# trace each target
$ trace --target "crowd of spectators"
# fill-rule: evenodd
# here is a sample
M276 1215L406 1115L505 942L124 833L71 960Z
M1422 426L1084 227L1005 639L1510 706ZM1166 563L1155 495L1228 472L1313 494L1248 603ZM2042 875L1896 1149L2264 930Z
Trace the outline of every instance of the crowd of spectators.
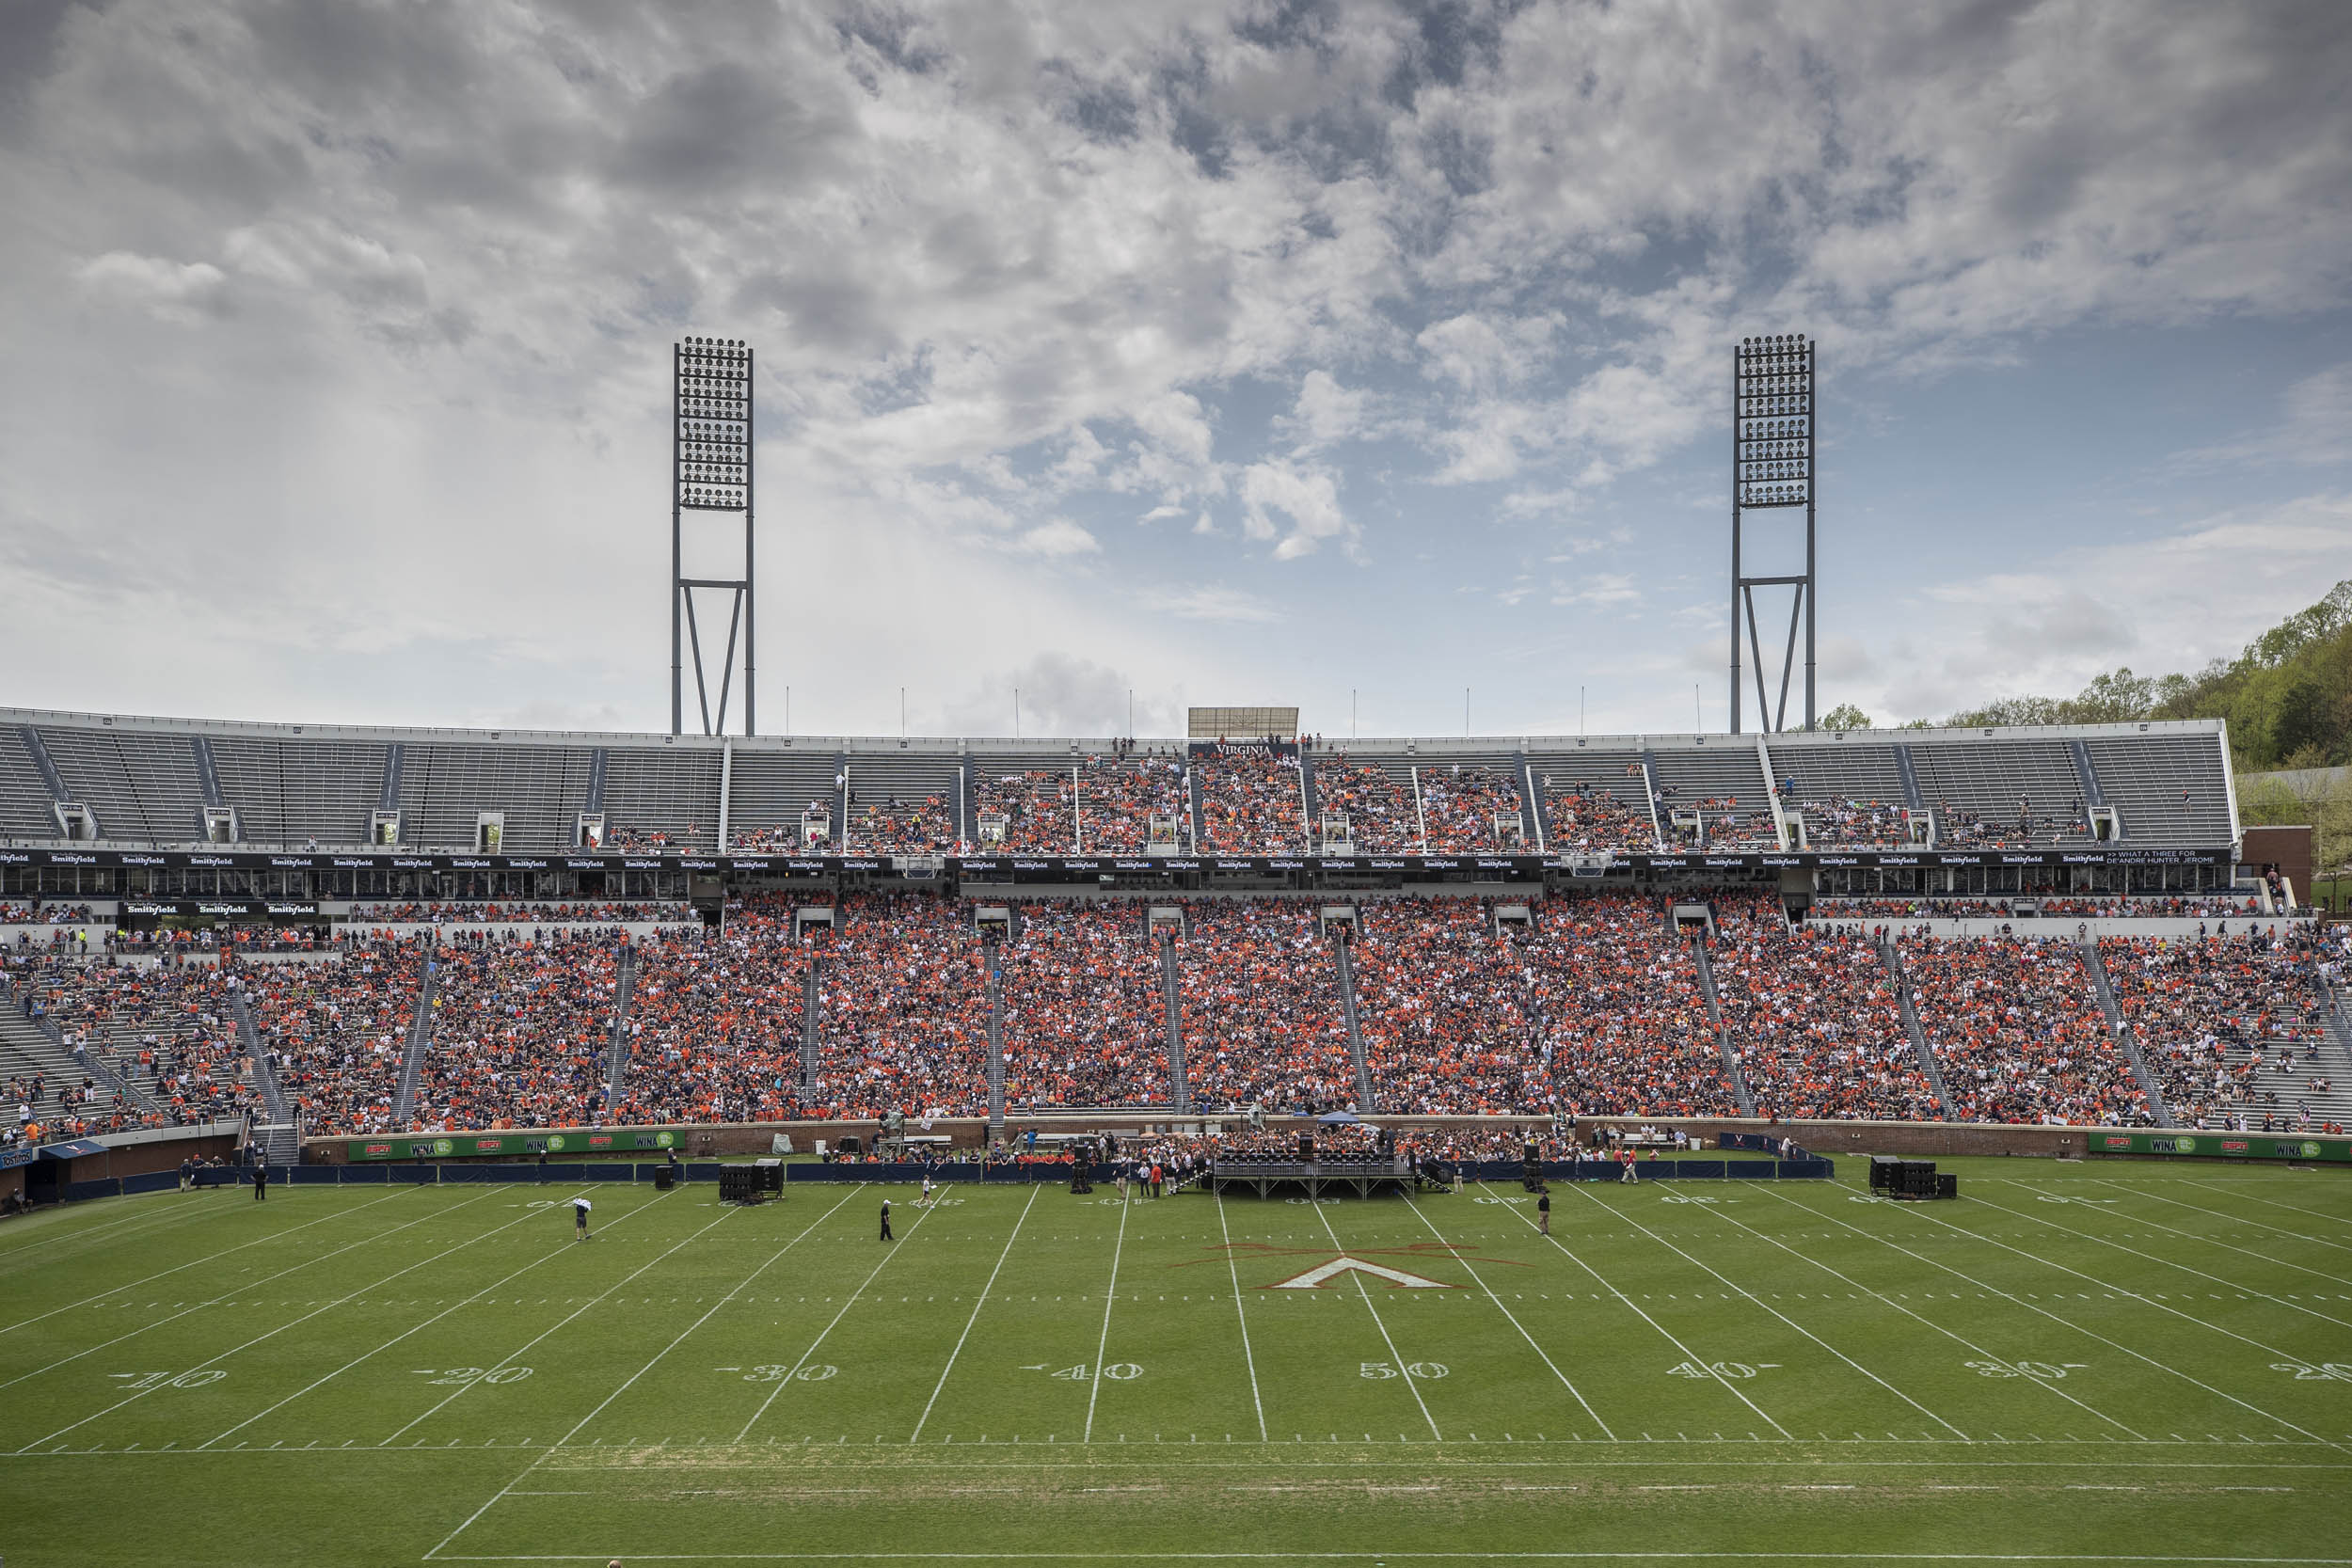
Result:
M802 1053L808 966L830 939L830 927L813 925L805 937L797 932L790 903L756 898L729 911L723 936L693 932L670 933L634 949L635 968L625 1031L630 1053L620 1097L608 1117L616 1124L782 1120L802 1115Z
M1794 808L1804 821L1806 844L1812 847L1856 847L1899 848L1909 846L1909 823L1905 808L1899 802L1855 798L1799 800Z
M1073 769L1035 769L979 779L976 787L976 830L980 835L980 850L1021 854L1067 855L1076 851L1077 783ZM994 835L1001 825L1001 839Z
M1213 854L1236 855L1299 854L1307 851L1308 837L1298 751L1286 743L1266 741L1245 743L1219 742L1195 751L1194 759L1200 781L1203 851Z
M113 1093L87 1076L95 1066L139 1091L155 1109L149 1125L184 1125L242 1115L260 1103L229 995L237 982L214 966L83 962L40 957L10 966L10 990L22 1014L49 1023L87 1078L77 1109L113 1102Z
M1178 976L1187 1083L1196 1110L1263 1105L1270 1110L1320 1112L1355 1107L1357 1087L1335 959L1320 933L1314 906L1300 900L1200 900L1185 906L1185 933L1178 954Z
M1993 848L2041 846L2088 838L2090 826L2078 798L2062 814L2052 810L2046 804L2038 812L2030 797L2021 797L2014 814L2007 820L1994 821L1978 811L1953 807L1948 801L1939 800L1933 814L1935 842L1942 847Z
M1417 808L1406 780L1374 763L1351 763L1343 752L1316 761L1314 768L1316 801L1320 815L1347 814L1349 839L1358 854L1376 855L1418 852L1422 839ZM1317 848L1322 848L1322 827L1317 823Z
M93 915L88 906L58 903L26 903L12 901L0 901L0 926L38 926L84 925L92 923Z
M1676 785L1661 786L1655 803L1658 819L1673 847L1730 851L1780 848L1779 834L1769 811L1744 807L1734 796L1704 797L1685 801Z
M2193 1121L2241 1108L2278 1107L2284 1079L2292 1079L2328 1031L2315 982L2316 953L2306 942L2250 933L2167 940L2139 937L2103 937L2097 946L2118 1007L2176 1116Z
M1737 1100L1726 1076L1689 939L1672 930L1661 897L1602 894L1543 908L1521 950L1531 1015L1562 1111L1574 1115L1737 1115Z
M341 958L314 963L256 965L240 972L257 1028L283 1087L310 1133L362 1135L409 1130L393 1122L406 1039L430 949L425 940L373 937L350 942Z
M2002 935L1937 941L1913 935L1900 938L1897 947L1919 1022L1936 1058L1953 1120L2137 1125L2150 1121L2150 1108L2126 1057L2112 1039L2080 951L2071 941Z
M1159 943L1147 928L1148 908L1140 903L1038 900L1020 904L1018 928L1000 957L1006 1104L1009 1111L1047 1107L1166 1103L1169 1101L1164 980Z
M1545 823L1547 846L1554 851L1593 852L1607 850L1647 853L1659 847L1653 820L1646 807L1625 800L1582 781L1558 791L1548 774L1541 782L1545 792Z
M851 794L848 812L847 841L849 852L863 854L939 855L958 852L962 847L953 803L936 792L918 799L888 795L879 800Z
M846 897L842 905L843 925L820 965L818 1072L808 1114L840 1117L871 1117L896 1109L910 1115L963 1116L985 1114L988 1095L988 961L966 904L924 895L879 895Z
M1719 944L1711 958L1724 1023L1760 1116L1909 1120L1938 1116L1937 1100L1908 1033L1893 981L1872 940L1825 927L1788 927L1774 898L1748 896L1715 900Z
M676 902L555 900L523 901L383 902L354 904L350 919L364 924L498 924L549 927L574 925L612 926L647 923L690 921L696 917L691 905Z
M1351 948L1359 1028L1375 1105L1387 1114L1509 1114L1550 1110L1552 1093L1527 1010L1527 985L1512 944L1495 929L1489 906L1477 899L1383 899L1359 906L1359 932Z
M580 1126L599 1120L605 1096L623 942L564 932L551 939L489 940L441 948L437 955L430 1038L415 1097L414 1122L425 1130Z
M1175 826L1175 847L1190 848L1188 775L1182 760L1169 754L1130 752L1125 754L1089 758L1078 771L1078 833L1084 853L1137 855L1150 847L1152 822L1156 817Z
M1524 842L1523 816L1518 781L1508 771L1482 766L1454 764L1443 767L1424 766L1418 769L1422 811L1426 829L1426 847L1430 854L1500 853L1518 849Z

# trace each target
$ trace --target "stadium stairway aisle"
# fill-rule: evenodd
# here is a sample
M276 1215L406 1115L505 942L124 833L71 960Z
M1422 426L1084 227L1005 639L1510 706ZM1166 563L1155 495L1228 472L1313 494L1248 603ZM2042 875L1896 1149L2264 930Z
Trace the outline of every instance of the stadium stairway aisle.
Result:
M2083 940L2079 944L2085 965L2107 1024L2109 1034L2123 1049L2133 1068L2134 1074L2161 1127L2175 1128L2181 1125L2162 1092L2161 1085L2141 1050L2136 1032L2124 1022L2095 940Z
M1159 939L1163 990L1163 1005L1171 1100L1174 1112L1180 1116L1190 1115L1190 1095L1181 1023L1181 1003L1173 939L1165 933Z
M1948 1118L1951 1114L1951 1101L1945 1085L1938 1062L1919 1021L1912 987L1903 970L1899 953L1890 940L1882 938L1878 945L1883 963L1894 984L1900 1011L1908 1035L1924 1074L1934 1094L1939 1116Z
M407 1128L413 1119L415 1100L431 1039L435 963L429 955L421 969L419 989L405 1050L403 1065L393 1109L393 1123L396 1128Z
M1367 1115L1375 1110L1359 1025L1352 956L1348 940L1335 937L1330 943L1334 956L1340 997L1343 1002L1348 1045L1356 1083L1358 1108Z
M624 946L619 954L611 1033L610 1059L605 1102L607 1109L621 1104L629 1057L628 1023L637 966L633 947Z
M1719 999L1708 943L1703 938L1692 938L1692 942L1701 989L1715 1033L1724 1072L1732 1087L1740 1116L1752 1117L1756 1115L1756 1103L1727 1031Z

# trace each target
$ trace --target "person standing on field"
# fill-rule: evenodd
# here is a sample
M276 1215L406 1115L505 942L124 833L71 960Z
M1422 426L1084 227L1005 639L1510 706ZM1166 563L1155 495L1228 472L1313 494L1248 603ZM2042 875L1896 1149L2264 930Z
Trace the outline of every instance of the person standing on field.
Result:
M589 1219L592 1204L584 1195L579 1195L572 1201L575 1222L576 1239L581 1241L590 1240Z
M879 1240L882 1242L890 1242L894 1240L891 1227L889 1199L885 1196L881 1202L880 1231Z
M1539 1195L1537 1207L1539 1223L1539 1235L1549 1236L1551 1203L1548 1191Z

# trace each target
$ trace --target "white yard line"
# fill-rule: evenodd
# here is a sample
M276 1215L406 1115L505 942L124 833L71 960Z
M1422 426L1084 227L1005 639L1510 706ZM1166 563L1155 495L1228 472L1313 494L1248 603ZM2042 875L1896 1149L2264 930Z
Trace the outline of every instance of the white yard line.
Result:
M362 1295L371 1291L470 1245L507 1227L501 1226L452 1245L335 1299L183 1370L188 1371L202 1370ZM151 1387L137 1392L24 1446L27 1449L40 1446L141 1399L155 1390ZM486 1190L481 1196L453 1206L426 1218L439 1217L493 1195ZM522 1223L518 1219L508 1224Z
M54 1309L0 1327L0 1335L91 1304L246 1249L268 1243L334 1219L343 1218L401 1195L388 1192L384 1196L229 1247L225 1247L200 1258L93 1294ZM142 1234L137 1238L144 1243L148 1235Z
M1261 1441L1267 1440L1267 1428L1254 1366L1254 1355L1248 1330L1245 1306L1221 1193L1212 1190L1216 1205L1234 1296L1235 1307Z
M909 1441L917 1441L978 1316L1034 1203L1041 1188L1032 1182L1030 1195L1020 1214L1000 1256L992 1271L958 1339Z
M608 1298L616 1291L676 1252L725 1219L734 1211L723 1209L717 1217L612 1284L573 1311L485 1370L487 1374L504 1370L529 1350ZM438 1412L483 1381L469 1381L375 1445L384 1448Z
M45 1373L101 1350L126 1341L188 1315L229 1301L267 1283L429 1221L463 1204L437 1210L413 1220L358 1240L252 1281L242 1283L227 1291L191 1305L109 1339L102 1341L0 1384L0 1390Z
M2214 1210L2168 1196L2160 1193L2111 1181L2103 1180L2100 1184L2131 1196L2144 1197L2237 1224L2251 1226L2309 1243L2344 1251L2352 1251L2352 1247L2276 1226L2241 1213ZM2313 1270L2304 1270L2341 1285L2352 1285L2352 1280ZM2286 1262L2285 1259L2277 1259L2268 1254L2252 1253L2270 1261ZM2121 1210L2107 1210L2106 1212L2121 1213ZM2200 1236L2199 1240L2216 1240Z
M2336 1214L2312 1210L2248 1193L2226 1195L2243 1196L2252 1201L2339 1224L2352 1225L2352 1215ZM2165 1179L2208 1191L2224 1191L2210 1184L2185 1178Z
M1391 1364L1396 1367L1399 1380L1404 1382L1429 1428L1433 1440L1442 1442L1441 1433L1418 1388L1416 1380L1406 1369L1409 1364L1403 1358L1377 1310L1360 1272L1352 1272L1352 1277L1374 1322L1391 1354ZM1340 1242L1321 1203L1310 1200L1313 1210L1324 1225L1335 1249L1344 1256L1346 1249Z
M1660 1244L1696 1266L1911 1407L1965 1441L1969 1434L1923 1404L1723 1274L1645 1226L1624 1209L1613 1210L1592 1195L1581 1191L1581 1183L1569 1182L1570 1188Z
M1726 1213L1713 1212L1709 1217L1738 1226L1740 1229L1828 1274L1838 1280L1897 1310L1979 1355L1996 1361L2004 1359L1979 1344L1931 1320L1891 1297L1862 1283L1807 1253L1802 1252ZM2044 1379L2037 1378L2029 1380L2056 1396L2140 1440L2147 1440L2142 1433Z
M2050 1227L2192 1275L2306 1314L2341 1328L2352 1328L2352 1320L2336 1318L2253 1288L2239 1281L2210 1275L2188 1264L2140 1250L2089 1231L2081 1230L2026 1212L2010 1209L1980 1197L1974 1200L1994 1212L2042 1224ZM2346 1282L2271 1256L2204 1238L2141 1216L2133 1216L2133 1223L2146 1225L2197 1242L2244 1253L2266 1262L2279 1263L2343 1285Z
M549 1454L562 1448L708 1320L847 1202L866 1188L861 1181L810 1224L764 1260L700 1317L659 1351L548 1448L541 1450L524 1468L423 1556L429 1561L528 1478Z
M22 1243L0 1251L0 1275L14 1274L16 1261L44 1248L82 1242L94 1243L94 1250L103 1250L135 1237L143 1243L155 1235L208 1217L208 1210L200 1203L189 1203L175 1212L159 1203L154 1210L138 1212L89 1225L87 1228L74 1228L74 1216L71 1212L56 1218L59 1234ZM27 1265L35 1270L52 1266L55 1259L31 1259ZM110 1234L127 1226L145 1227L125 1235ZM182 1197L196 1195L174 1193Z
M466 1307L511 1281L572 1249L577 1243L565 1238L545 1253L368 1351L199 1444L199 1448L209 1448L279 1409L307 1395L443 1319ZM607 1228L620 1225L675 1194L662 1194L608 1221ZM485 1234L492 1237L527 1220L544 1217L544 1212L527 1212L523 1216Z
M1107 1333L1116 1294L1120 1263L1123 1248L1123 1232L1130 1205L1122 1201L1119 1230L1115 1244L1114 1257L1096 1356L1090 1370L1088 1410L1082 1441L1090 1442L1100 1386L1104 1379L1102 1359L1106 1350Z
M1542 1235L1555 1249L1578 1266L1619 1302L1634 1312L1685 1356L1687 1362L1737 1399L1782 1437L1794 1439L1790 1433L1729 1380L1713 1370L1712 1365L1668 1330L1613 1282L1562 1243L1556 1236ZM1502 1205L1503 1212L1520 1219L1531 1230L1538 1230L1537 1223L1507 1204Z
M1615 1435L1583 1396L1467 1259L1456 1258L1480 1288L1576 1401L1607 1439L1613 1441ZM1440 1243L1453 1246L1408 1193L1405 1201Z
M883 1269L899 1254L895 1240L858 1287L851 1291L840 1308L771 1390L734 1440L738 1444L744 1442L750 1433L786 1388L791 1385L833 1330ZM920 1226L935 1210L926 1208L907 1228L907 1236L910 1240Z
M1787 1196L1772 1186L1758 1184L1761 1190L1801 1211L1879 1242L1883 1245L1955 1275L1991 1293L2025 1307L2160 1370L2180 1378L2277 1426L2341 1451L2342 1446L2188 1374L2179 1369L2046 1309L1942 1261L1931 1258L1830 1213ZM2108 1289L2113 1287L2004 1243L1945 1222L1922 1212L1917 1214L1963 1234L2039 1263L2055 1268ZM2151 1306L2164 1307L2128 1291L2118 1292ZM2215 1326L2179 1313L2174 1314L2205 1327Z

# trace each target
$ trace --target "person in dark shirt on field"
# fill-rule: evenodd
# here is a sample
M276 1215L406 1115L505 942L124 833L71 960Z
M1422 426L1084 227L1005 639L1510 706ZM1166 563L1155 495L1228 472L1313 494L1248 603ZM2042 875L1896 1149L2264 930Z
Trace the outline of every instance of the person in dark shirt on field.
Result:
M1548 1190L1539 1195L1537 1207L1539 1221L1539 1234L1549 1236L1551 1202Z
M253 1180L253 1195L256 1201L264 1201L268 1176L266 1165L257 1164L254 1169Z
M879 1240L884 1242L894 1241L890 1219L890 1202L886 1196L882 1199Z

